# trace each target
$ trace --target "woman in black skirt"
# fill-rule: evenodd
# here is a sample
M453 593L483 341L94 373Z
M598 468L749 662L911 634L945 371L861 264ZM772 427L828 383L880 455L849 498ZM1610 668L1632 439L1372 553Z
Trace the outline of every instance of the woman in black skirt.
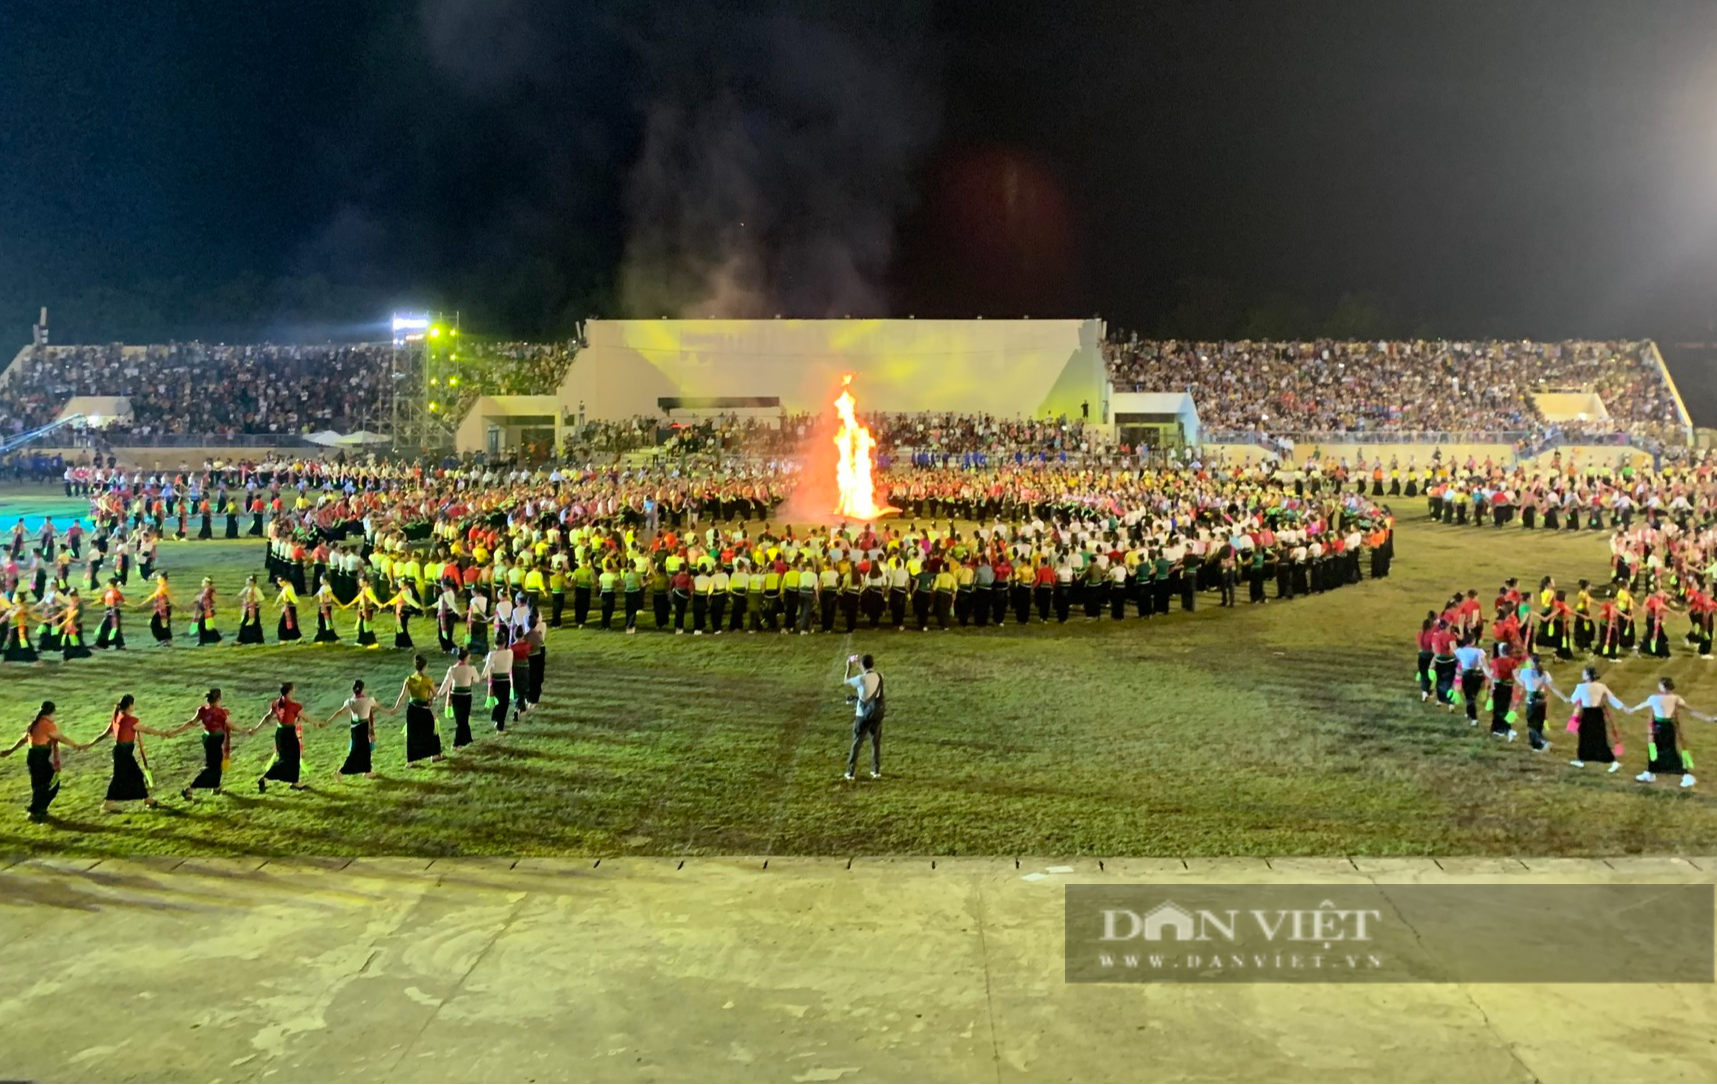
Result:
M474 687L480 676L478 670L469 663L470 650L461 648L458 652L456 661L448 670L438 692L444 699L446 707L445 711L455 722L453 745L456 749L473 742L470 726L470 718Z
M265 643L261 618L262 597L255 576L250 575L239 593L236 601L241 613L241 622L235 642L242 645L261 645Z
M358 592L351 603L345 604L345 608L355 608L357 617L355 639L358 646L366 648L375 648L380 647L374 631L374 620L380 605L368 578L364 577L360 579Z
M489 683L489 693L485 704L491 711L491 717L494 728L497 732L504 732L511 699L515 656L509 646L509 635L506 627L497 627L495 645L488 654L482 676Z
M331 644L340 642L334 619L334 611L339 608L339 604L325 576L320 582L315 598L317 614L317 630L313 641L317 644Z
M1646 769L1635 777L1637 781L1648 783L1654 782L1658 773L1680 775L1680 787L1691 788L1695 783L1692 755L1685 744L1683 731L1680 725L1680 714L1683 708L1692 709L1676 692L1672 678L1662 677L1658 684L1658 691L1639 704L1625 710L1631 713L1647 707L1651 708L1652 720L1647 735L1648 763Z
M282 644L296 642L302 639L298 613L298 596L296 590L290 582L277 575L272 579L278 590L275 604L281 613L277 625L277 641Z
M21 747L28 746L27 762L31 785L31 798L28 815L31 821L41 822L47 819L49 808L60 789L59 778L60 765L59 746L63 744L77 750L87 749L90 744L78 744L59 732L53 718L56 706L50 701L45 701L24 733L12 747L0 751L0 757L8 756Z
M30 626L35 613L24 592L20 587L9 598L0 593L0 620L4 627L0 632L0 639L4 639L4 648L0 652L0 660L9 663L22 663L31 664L39 661L39 657L30 639Z
M116 577L110 577L101 597L105 609L103 620L98 632L96 647L122 650L126 647L123 632L123 612L125 600Z
M225 528L224 537L229 540L235 540L240 537L238 511L237 506L232 497L223 490L220 494L220 503L225 522Z
M37 652L41 655L60 652L62 648L60 629L60 622L63 612L63 599L56 594L44 597L38 605L42 617L37 630Z
M281 684L279 697L271 703L261 720L246 734L253 734L271 721L275 723L274 743L275 754L266 770L257 780L258 792L265 792L269 780L287 783L292 790L302 790L306 786L301 782L302 762L302 726L300 722L304 706L292 699L293 684L289 682Z
M67 595L61 611L58 630L63 659L67 661L90 657L92 653L85 642L80 598L76 589L71 589Z
M205 577L202 582L200 590L193 603L193 628L199 645L207 645L219 643L222 637L216 626L216 613L217 609L216 592L212 579Z
M212 688L206 693L205 702L190 719L169 733L167 737L175 737L200 725L203 729L204 767L188 786L182 789L181 796L187 800L193 800L195 789L205 789L221 795L223 775L230 763L232 732L229 711L221 705L222 693L219 688Z
M151 610L150 628L157 646L162 647L170 647L172 640L172 604L168 574L162 572L158 577L154 588L149 596L144 599L140 606Z
M381 606L393 608L396 621L394 648L408 650L415 648L409 630L409 621L412 616L420 612L421 608L411 585L402 579L393 597Z
M95 742L111 737L114 742L112 774L103 807L106 812L120 812L121 803L140 800L147 806L154 807L158 803L150 794L151 782L146 753L139 736L147 734L165 738L167 733L142 726L134 712L135 698L127 693L120 699L115 708L108 728Z
M365 693L365 683L358 679L352 686L352 695L319 726L325 726L344 713L348 717L350 728L350 743L347 757L337 771L338 775L345 776L361 774L372 779L377 775L373 769L373 751L375 743L375 729L374 718L380 707L377 701Z
M1578 747L1576 757L1569 763L1582 769L1588 761L1608 765L1611 773L1619 770L1621 745L1615 731L1611 709L1624 709L1623 704L1607 686L1598 680L1596 668L1588 666L1582 670L1582 681L1564 701L1574 706L1577 717L1570 724L1578 733Z
M404 680L393 710L397 712L402 703L407 702L405 727L406 761L408 766L414 766L425 759L443 761L442 746L432 706L437 686L427 672L427 660L422 654L414 656L414 671Z

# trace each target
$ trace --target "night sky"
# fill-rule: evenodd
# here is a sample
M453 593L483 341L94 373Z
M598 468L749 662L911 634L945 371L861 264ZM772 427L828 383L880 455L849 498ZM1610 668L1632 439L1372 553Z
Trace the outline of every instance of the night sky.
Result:
M38 303L52 305L56 339L351 335L398 303L456 307L475 330L532 337L565 332L582 316L733 315L1105 316L1114 325L1168 336L1314 333L1717 338L1717 3L1539 2L796 4L405 0L230 4L8 0L0 10L0 331L22 344Z

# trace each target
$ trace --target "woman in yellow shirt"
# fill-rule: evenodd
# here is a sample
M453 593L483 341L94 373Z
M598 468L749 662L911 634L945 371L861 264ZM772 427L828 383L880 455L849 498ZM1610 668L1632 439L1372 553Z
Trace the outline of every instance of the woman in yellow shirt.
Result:
M403 682L394 707L395 711L409 699L404 727L407 765L413 766L425 759L437 762L443 760L442 745L431 705L436 692L436 684L427 672L427 660L422 654L414 656L414 670Z
M299 626L298 609L298 595L290 582L277 575L274 579L279 590L275 602L281 613L277 625L277 639L282 643L289 643L301 640L302 634Z

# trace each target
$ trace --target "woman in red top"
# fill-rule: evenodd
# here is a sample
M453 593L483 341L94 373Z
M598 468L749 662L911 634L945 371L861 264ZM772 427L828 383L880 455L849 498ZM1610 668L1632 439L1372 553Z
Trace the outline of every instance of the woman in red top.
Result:
M207 692L205 705L200 707L192 717L173 731L167 737L179 735L199 725L204 729L203 742L205 761L204 768L181 793L186 800L193 800L195 788L211 789L216 795L222 793L222 776L230 760L232 731L227 710L221 706L222 695L220 688L212 688Z
M302 767L302 725L300 721L304 706L292 699L293 684L288 682L281 685L279 697L271 703L261 720L246 734L253 734L272 719L276 724L274 740L275 756L257 782L258 792L266 792L267 780L286 782L292 790L302 790L306 786L300 782Z
M1645 635L1640 642L1640 653L1666 659L1670 654L1669 642L1665 623L1668 610L1668 597L1666 592L1660 589L1647 596L1644 604L1646 615Z
M1436 622L1436 612L1430 611L1424 620L1417 639L1417 676L1421 692L1421 703L1427 702L1433 689L1432 666L1435 657L1433 635Z
M24 733L12 747L0 751L0 757L4 757L27 745L27 760L32 789L29 816L32 821L46 821L49 807L59 790L59 746L63 744L78 750L88 749L88 745L80 745L59 732L53 718L55 707L53 702L43 702L39 711Z
M107 730L94 741L109 737L114 740L113 769L103 809L109 812L117 812L122 802L140 800L152 807L158 804L149 793L150 784L146 753L138 737L144 733L166 738L168 733L144 727L133 713L135 698L127 693L116 705Z

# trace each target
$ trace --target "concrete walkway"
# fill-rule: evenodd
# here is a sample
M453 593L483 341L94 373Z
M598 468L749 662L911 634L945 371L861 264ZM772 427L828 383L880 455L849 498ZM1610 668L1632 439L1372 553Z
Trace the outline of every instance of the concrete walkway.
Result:
M1071 985L1063 981L1062 885L1072 882L1601 882L1717 881L1717 860L1146 860L800 859L380 860L0 860L0 1079L250 1081L785 1080L789 1081L1114 1080L1712 1081L1717 1078L1717 986L1538 987L1417 984Z

